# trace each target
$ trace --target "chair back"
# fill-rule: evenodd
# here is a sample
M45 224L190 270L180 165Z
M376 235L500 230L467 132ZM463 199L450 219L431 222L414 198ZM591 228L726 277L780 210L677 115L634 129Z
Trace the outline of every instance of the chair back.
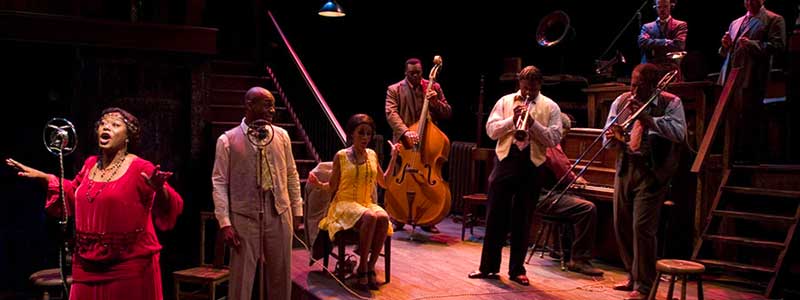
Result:
M217 229L219 228L214 214L213 212L201 212L200 215L201 220L200 225L200 266L212 266L216 268L224 267L228 265L227 256L227 248L224 243L222 236ZM210 264L206 254L209 246L206 242L209 238L214 240L213 248L211 248L211 257ZM213 231L210 235L207 229L209 227L213 228Z
M496 161L496 155L493 148L473 148L471 155L471 159L472 163L470 173L470 185L473 193L487 193L488 191L490 176Z

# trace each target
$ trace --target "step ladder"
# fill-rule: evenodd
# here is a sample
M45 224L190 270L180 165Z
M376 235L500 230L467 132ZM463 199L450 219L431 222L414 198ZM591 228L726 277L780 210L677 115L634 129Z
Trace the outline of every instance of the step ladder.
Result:
M729 271L737 274L760 275L762 279L768 278L764 295L773 298L784 268L784 263L793 239L800 215L800 165L735 165L731 168L724 170L721 184L716 194L702 234L693 251L692 259L705 264L708 268ZM763 281L757 283L763 285Z

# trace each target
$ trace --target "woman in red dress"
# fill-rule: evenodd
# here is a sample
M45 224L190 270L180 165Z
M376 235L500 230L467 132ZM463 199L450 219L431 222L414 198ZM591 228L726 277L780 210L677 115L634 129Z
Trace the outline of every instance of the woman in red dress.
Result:
M65 180L63 185L65 193L67 214L75 217L75 245L73 263L73 282L69 299L147 299L159 300L163 298L159 262L160 245L155 234L154 224L161 230L172 229L183 207L183 199L166 181L173 173L161 171L159 166L128 152L129 147L134 148L139 135L139 123L135 116L120 108L105 109L96 127L100 155L88 157L80 171L72 181ZM58 177L26 166L12 159L7 159L6 163L18 170L18 175L40 181L48 186L46 208L48 213L55 216L62 216L65 205L59 201Z

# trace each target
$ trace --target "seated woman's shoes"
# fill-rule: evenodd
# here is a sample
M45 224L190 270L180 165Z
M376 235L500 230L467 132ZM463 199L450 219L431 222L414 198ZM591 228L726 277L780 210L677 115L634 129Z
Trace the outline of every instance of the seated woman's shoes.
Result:
M630 281L626 281L621 283L616 284L613 286L613 290L624 291L633 291L633 282Z
M367 272L368 276L368 283L367 285L368 289L373 290L379 290L379 287L381 283L378 282L376 277L376 273L374 270L372 271Z
M496 273L484 273L480 271L474 271L468 274L468 278L475 279L499 279L499 275Z
M512 281L516 282L521 285L525 286L529 286L530 284L529 280L526 275L522 274L518 275L509 277Z

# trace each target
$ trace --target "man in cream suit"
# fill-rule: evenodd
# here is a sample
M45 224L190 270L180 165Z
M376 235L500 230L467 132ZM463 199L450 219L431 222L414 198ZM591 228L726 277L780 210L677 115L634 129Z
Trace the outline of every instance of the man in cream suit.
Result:
M291 142L285 129L272 125L272 130L259 137L259 130L254 128L253 121L260 120L271 122L275 111L275 99L268 90L254 86L245 95L246 114L240 125L225 132L217 140L215 161L212 175L213 195L216 217L220 225L220 233L227 244L232 247L230 269L230 281L228 299L237 300L250 300L256 268L264 268L261 286L266 288L266 294L262 294L262 299L290 300L291 287L291 247L293 224L301 223L292 219L302 217L302 202L299 178L291 148Z
M490 138L498 141L495 149L498 160L490 176L490 185L488 191L488 200L489 204L485 240L483 245L479 270L469 273L468 278L499 278L501 259L501 251L509 231L511 232L511 249L508 274L511 280L523 285L530 285L523 264L527 248L531 216L538 200L542 184L541 167L546 159L546 148L558 145L562 137L561 132L562 125L560 109L554 101L541 94L542 74L536 66L526 66L518 75L519 91L507 95L498 100L493 109L486 124L486 131ZM527 131L527 137L521 140L515 139L516 125L519 118L528 118L526 128L518 128ZM523 113L527 104L527 114Z

